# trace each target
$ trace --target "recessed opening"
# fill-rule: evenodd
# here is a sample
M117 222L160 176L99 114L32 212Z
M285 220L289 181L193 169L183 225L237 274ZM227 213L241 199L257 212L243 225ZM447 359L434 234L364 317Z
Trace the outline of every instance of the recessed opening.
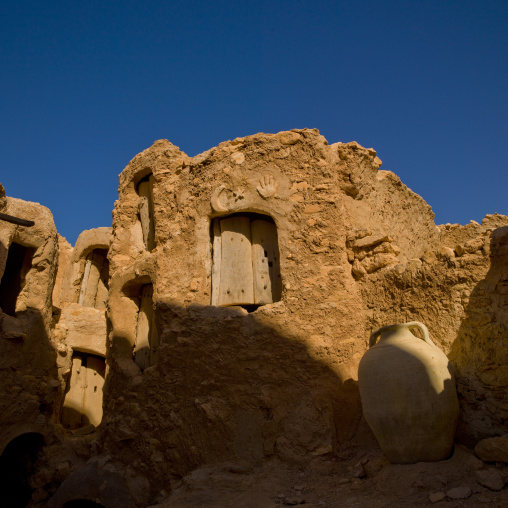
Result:
M240 306L251 312L263 305L280 301L282 292L280 272L277 230L275 223L270 216L254 213L241 213L213 219L212 223L213 257L212 282L212 305L225 306Z
M90 424L98 426L102 420L103 406L103 388L105 376L105 360L102 356L75 351L72 357L72 365L70 375L68 379L62 411L61 423L64 427L72 430L80 428Z
M33 490L30 486L30 479L37 467L39 454L44 444L42 435L35 433L27 433L19 436L11 441L4 450L0 458L0 479L1 505L11 508L25 508L31 500Z
M246 310L250 313L253 312L258 309L261 305L251 304L253 305L242 305L240 306Z
M87 255L82 280L78 303L86 307L91 307L101 309L105 309L108 296L109 262L107 258L108 249L94 249Z
M26 283L26 279L29 272L32 267L32 260L36 249L24 246L16 243L12 243L9 248L4 273L0 282L0 306L4 313L15 316L18 299Z
M155 247L154 209L153 194L153 189L155 182L154 174L149 174L139 181L136 187L136 191L139 196L140 201L139 206L138 220L140 221L145 246L148 251L152 251Z
M142 371L146 368L157 364L159 341L158 331L156 326L153 297L153 284L146 284L141 287L139 294L139 307L137 321L136 338L134 346L134 359L136 363Z

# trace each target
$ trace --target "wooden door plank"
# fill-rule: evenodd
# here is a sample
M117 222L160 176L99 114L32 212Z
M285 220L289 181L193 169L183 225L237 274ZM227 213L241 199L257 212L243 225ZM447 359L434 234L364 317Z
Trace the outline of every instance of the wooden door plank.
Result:
M153 310L153 303L152 296L153 290L152 285L147 285L142 288L140 297L140 308L138 314L136 341L134 349L134 358L137 365L138 365L142 371L150 365L150 345L149 341L150 337L150 327Z
M106 308L106 306L109 294L108 286L109 272L109 261L105 257L99 279L95 303L95 308L100 309Z
M89 253L86 259L84 271L82 279L81 286L78 303L82 306L84 303L86 292L89 276L91 267L92 259L92 253Z
M86 360L86 386L84 391L83 406L83 414L85 421L88 420L88 423L98 426L102 420L103 410L103 389L105 373L105 362L103 359L90 356Z
M100 274L104 263L104 256L100 253L92 250L92 255L87 285L84 299L83 306L88 307L95 307L97 291L100 278Z
M149 232L147 240L147 250L152 251L155 247L155 222L154 199L154 192L155 178L152 173L149 177L149 196L148 194L149 202L148 200L149 208L149 215L150 219L149 226Z
M222 247L219 300L219 305L249 305L254 303L254 298L252 268L252 251L250 237L250 218L238 216L234 216L220 220L221 229Z
M220 219L216 218L213 221L213 243L212 250L213 248L212 278L212 291L211 304L217 306L219 305L220 284L221 264L222 252L221 248L222 244L221 233Z
M278 247L277 230L275 224L264 220L253 220L251 224L252 244L252 253L254 288L254 303L262 305L279 301L281 297L282 287L280 273L279 251Z
M82 423L83 406L84 392L86 384L86 369L84 365L82 365L82 358L78 356L74 356L72 359L72 364L69 381L69 388L65 396L62 412L62 418L61 420L64 427L71 429L76 429L80 427Z
M153 174L147 181L140 182L138 186L138 193L140 197L140 207L139 211L140 219L143 235L143 239L147 250L151 251L155 246L154 237L155 239L154 224L153 188L154 180Z

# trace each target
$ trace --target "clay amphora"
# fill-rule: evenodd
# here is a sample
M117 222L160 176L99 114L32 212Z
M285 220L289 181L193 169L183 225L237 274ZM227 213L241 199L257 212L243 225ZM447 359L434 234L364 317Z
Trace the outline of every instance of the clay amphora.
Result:
M370 335L370 348L363 356L359 366L359 385L364 415L379 443L384 454L392 463L407 464L422 461L437 461L449 458L452 449L459 409L454 379L446 356L430 339L426 326L418 322L381 327ZM420 329L423 335L423 340L412 334L410 329Z

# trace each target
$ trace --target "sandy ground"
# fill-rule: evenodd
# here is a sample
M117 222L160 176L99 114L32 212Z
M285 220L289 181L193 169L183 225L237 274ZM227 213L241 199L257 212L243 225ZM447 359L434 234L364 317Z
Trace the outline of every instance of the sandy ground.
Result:
M508 487L493 491L508 482L508 466L500 464L487 464L478 459L473 452L462 446L456 446L452 457L448 460L436 463L419 463L411 465L390 465L378 450L361 451L345 460L315 459L310 465L303 468L281 464L275 461L258 467L229 463L195 470L183 480L157 508L273 508L283 506L301 506L307 508L369 507L392 507L397 508L417 506L476 507L508 508Z

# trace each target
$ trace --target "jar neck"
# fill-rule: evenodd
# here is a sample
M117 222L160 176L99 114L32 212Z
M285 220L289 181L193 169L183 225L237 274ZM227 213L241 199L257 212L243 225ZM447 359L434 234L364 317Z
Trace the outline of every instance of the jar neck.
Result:
M395 324L397 325L392 325L384 327L379 337L378 342L393 339L399 336L401 332L407 331L408 327L404 324Z

